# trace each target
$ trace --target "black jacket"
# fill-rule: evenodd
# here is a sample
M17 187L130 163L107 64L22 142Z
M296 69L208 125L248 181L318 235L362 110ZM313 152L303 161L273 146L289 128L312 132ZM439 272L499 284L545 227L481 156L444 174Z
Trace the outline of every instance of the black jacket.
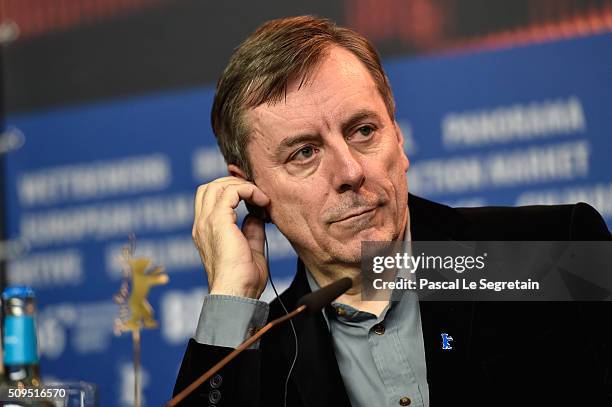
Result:
M474 405L543 405L612 406L612 302L567 302L561 303L511 302L420 302L431 406ZM600 215L587 204L551 206L462 208L454 209L409 194L412 240L451 240L464 241L487 240L611 240L610 234ZM220 371L221 385L205 383L181 405L249 406L274 407L283 405L284 385L294 351L294 340L289 324L272 329L261 341L259 349L246 351ZM299 356L288 386L287 406L317 407L350 405L335 357L329 332L322 314L311 316L300 316L295 321L299 344ZM174 390L176 394L232 350L232 349L199 344L191 339L186 351ZM303 264L298 260L298 271L292 284L281 296L288 308L293 310L299 298L310 291ZM441 350L440 332L450 332L454 338L452 351ZM269 319L276 318L284 314L277 300L271 303ZM212 401L221 396L217 403L211 403L210 394L215 390Z

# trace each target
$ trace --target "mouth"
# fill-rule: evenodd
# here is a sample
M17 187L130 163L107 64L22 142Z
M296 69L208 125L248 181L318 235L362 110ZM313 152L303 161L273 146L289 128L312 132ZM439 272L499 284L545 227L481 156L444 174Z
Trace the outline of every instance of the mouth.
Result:
M355 220L367 217L368 216L372 215L377 208L377 206L375 207L367 208L363 208L359 210L350 213L341 218L331 223L335 223Z

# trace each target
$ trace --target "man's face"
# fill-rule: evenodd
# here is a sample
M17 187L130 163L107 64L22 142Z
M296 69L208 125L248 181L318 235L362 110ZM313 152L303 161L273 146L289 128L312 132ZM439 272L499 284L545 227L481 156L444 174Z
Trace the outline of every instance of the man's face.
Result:
M299 88L300 79L290 82L285 99L273 105L263 104L244 113L252 131L247 147L256 185L272 199L268 210L274 222L293 245L300 256L310 267L334 264L354 264L360 262L361 242L365 240L386 241L401 238L407 217L407 196L406 173L409 163L403 149L403 138L398 126L389 116L384 102L366 68L351 52L339 47L331 47L328 54L313 72L308 83Z

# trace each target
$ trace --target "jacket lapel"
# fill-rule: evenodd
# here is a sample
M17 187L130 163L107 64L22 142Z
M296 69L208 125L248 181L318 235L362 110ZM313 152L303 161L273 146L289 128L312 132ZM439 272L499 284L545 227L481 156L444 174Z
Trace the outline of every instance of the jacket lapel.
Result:
M460 377L465 374L465 362L469 359L472 333L473 307L473 302L427 301L419 301L426 357L427 375L429 385L431 406L436 404L435 394L444 394L445 382L450 377ZM413 241L436 241L463 240L463 235L467 222L462 215L452 208L417 197L409 194L409 206L411 221L411 233ZM453 338L451 343L452 349L443 350L442 345L442 334L446 334Z

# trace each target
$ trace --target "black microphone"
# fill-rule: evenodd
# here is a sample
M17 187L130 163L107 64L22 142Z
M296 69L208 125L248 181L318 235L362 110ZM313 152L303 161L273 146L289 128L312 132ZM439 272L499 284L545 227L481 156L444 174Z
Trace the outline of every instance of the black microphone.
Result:
M312 314L318 312L352 287L352 279L345 277L318 290L303 296L298 302L298 306L305 305L308 312Z
M222 368L244 350L250 346L268 331L275 326L288 320L305 311L311 314L318 312L349 289L352 285L352 279L345 277L318 290L305 295L299 300L297 308L291 312L266 324L262 329L245 341L215 365L179 393L165 405L168 407L174 407L208 379Z

